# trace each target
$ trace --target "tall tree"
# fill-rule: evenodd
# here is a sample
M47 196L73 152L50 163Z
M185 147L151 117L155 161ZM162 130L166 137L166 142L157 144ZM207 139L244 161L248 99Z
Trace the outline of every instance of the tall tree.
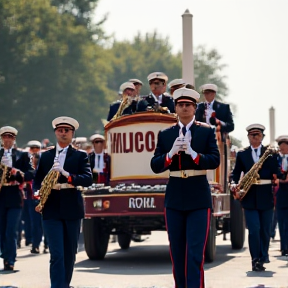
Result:
M144 95L149 92L149 87L146 80L149 73L156 71L161 71L167 74L170 80L177 78L181 78L182 70L182 53L173 54L171 45L168 38L163 38L156 32L151 34L147 33L144 36L140 34L136 35L132 41L115 41L110 49L114 74L108 82L109 88L117 90L120 84L126 81L130 78L140 78L145 84L142 91ZM226 65L221 64L222 58L220 54L215 49L207 50L203 45L195 48L194 57L194 63L196 90L199 90L200 86L206 83L215 83L219 88L218 98L224 98L228 91L225 81L225 77L222 73Z
M107 116L105 107L109 105L105 95L111 94L106 85L109 72L108 60L105 50L91 40L89 29L83 25L75 25L75 19L72 15L59 13L58 9L50 5L50 1L46 0L22 1L14 0L8 1L0 0L2 8L0 21L2 29L0 29L0 52L2 56L0 60L0 105L5 108L0 114L0 123L14 125L26 134L19 134L22 143L34 138L40 139L44 137L53 135L51 129L51 121L55 116L66 115L77 118L80 122L80 133L91 134L96 128L102 126L100 118Z

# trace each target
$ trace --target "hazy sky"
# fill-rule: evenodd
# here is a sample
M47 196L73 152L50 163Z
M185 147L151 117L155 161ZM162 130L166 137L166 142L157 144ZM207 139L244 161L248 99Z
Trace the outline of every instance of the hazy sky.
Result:
M175 52L182 50L182 15L187 8L193 15L193 46L204 45L208 48L216 48L223 57L222 62L228 66L222 73L227 76L227 83L229 90L229 96L225 101L236 104L238 110L234 113L235 129L231 134L241 140L244 145L248 144L245 128L252 123L260 123L266 126L264 144L268 144L270 140L269 123L269 109L272 105L275 109L276 137L284 134L288 135L288 102L287 98L288 70L288 0L179 0L175 1L161 0L100 0L96 13L96 18L108 13L108 19L104 26L107 33L114 34L117 40L132 39L139 31L143 33L156 31L163 37L168 36ZM146 79L141 79L148 85Z

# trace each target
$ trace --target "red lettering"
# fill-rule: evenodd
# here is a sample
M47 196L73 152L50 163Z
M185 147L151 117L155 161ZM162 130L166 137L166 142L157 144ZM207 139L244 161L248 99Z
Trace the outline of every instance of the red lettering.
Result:
M142 143L141 145L139 142L142 141L143 141L143 134L142 132L139 132L135 133L135 148L136 152L141 153L139 152L143 152L144 148L144 144ZM139 145L139 144L140 144L140 148Z
M154 133L152 131L148 131L145 136L145 142L146 150L149 152L151 152L155 150L155 140Z
M123 152L126 153L133 152L133 132L130 132L129 135L129 148L127 148L126 141L126 133L123 133Z
M113 136L116 137L116 140L114 138L114 142L116 141L116 149L115 153L122 153L122 144L121 137L121 133L115 133L117 134Z

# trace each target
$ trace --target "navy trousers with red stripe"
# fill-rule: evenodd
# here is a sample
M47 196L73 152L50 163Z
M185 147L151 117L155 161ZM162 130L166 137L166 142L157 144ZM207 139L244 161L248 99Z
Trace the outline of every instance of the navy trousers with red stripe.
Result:
M173 268L173 272L175 283L175 288L204 288L204 272L203 268L204 262L204 254L210 223L210 219L211 209L203 209L188 211L183 211L166 208L165 210L166 224L170 245L170 254Z

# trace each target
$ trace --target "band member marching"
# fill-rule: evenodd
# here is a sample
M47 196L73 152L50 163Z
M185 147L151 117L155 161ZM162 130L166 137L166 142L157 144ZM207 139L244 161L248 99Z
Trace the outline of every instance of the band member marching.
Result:
M1 165L0 169L1 174L0 195L0 244L1 256L4 261L4 270L14 270L14 265L16 260L17 242L17 233L23 205L24 192L23 191L23 182L32 180L33 176L33 170L28 153L19 151L13 148L18 131L13 127L9 126L5 126L0 129L1 140L3 147L0 151L0 155Z
M64 116L53 119L52 124L57 141L56 147L41 154L33 185L34 190L38 190L43 191L40 197L40 201L41 205L37 206L37 211L42 211L44 232L48 238L50 253L50 276L51 288L68 288L72 277L74 264L76 256L81 220L84 216L83 200L80 191L77 190L77 186L89 187L92 183L92 177L91 170L89 166L88 157L86 152L72 148L71 144L74 132L78 129L79 123L73 118ZM54 176L47 180L46 174ZM52 182L57 182L54 186L50 186ZM48 187L41 187L41 182ZM48 200L45 203L44 199Z
M276 206L278 222L279 227L280 239L280 243L281 255L284 256L288 254L288 135L282 135L284 136L279 136L276 140L279 146L280 152L278 156L278 176L279 188L276 195L277 200L276 201Z
M165 210L166 224L170 245L170 251L173 268L173 272L176 288L196 288L204 287L204 272L203 268L204 260L204 253L209 229L212 204L210 187L207 180L206 173L206 169L215 169L219 166L220 160L220 156L215 137L214 130L209 125L195 121L195 117L196 103L200 97L199 93L191 89L181 88L176 90L173 94L176 112L179 118L179 122L175 125L165 130L161 131L158 136L158 141L154 156L151 160L151 167L154 173L160 173L168 169L170 170L170 175L165 197Z
M90 165L93 175L93 182L100 184L100 183L104 183L105 185L109 185L110 179L110 162L111 157L104 151L105 145L105 139L103 135L99 134L95 134L90 137L90 141L92 142L94 149L94 151L89 154L89 159Z
M205 98L205 102L199 103L195 116L197 121L203 121L209 124L215 125L217 129L219 129L221 133L222 137L222 141L225 141L227 133L234 131L234 125L232 113L231 113L229 104L222 103L216 100L215 99L218 89L217 85L213 84L205 84L200 87Z
M262 265L265 263L270 263L268 254L271 228L274 203L272 186L273 182L276 178L277 172L277 161L275 156L266 159L258 172L260 176L259 183L253 184L241 202L245 214L246 224L249 232L249 236L248 240L250 253L252 261L252 271L264 271L266 268ZM251 169L253 165L261 160L267 148L262 145L262 141L264 137L264 133L265 127L260 124L251 124L246 129L248 133L248 139L250 143L250 146L239 152L237 154L235 166L232 174L233 183L230 188L232 192L236 194L239 180L242 172L245 174L251 173Z

